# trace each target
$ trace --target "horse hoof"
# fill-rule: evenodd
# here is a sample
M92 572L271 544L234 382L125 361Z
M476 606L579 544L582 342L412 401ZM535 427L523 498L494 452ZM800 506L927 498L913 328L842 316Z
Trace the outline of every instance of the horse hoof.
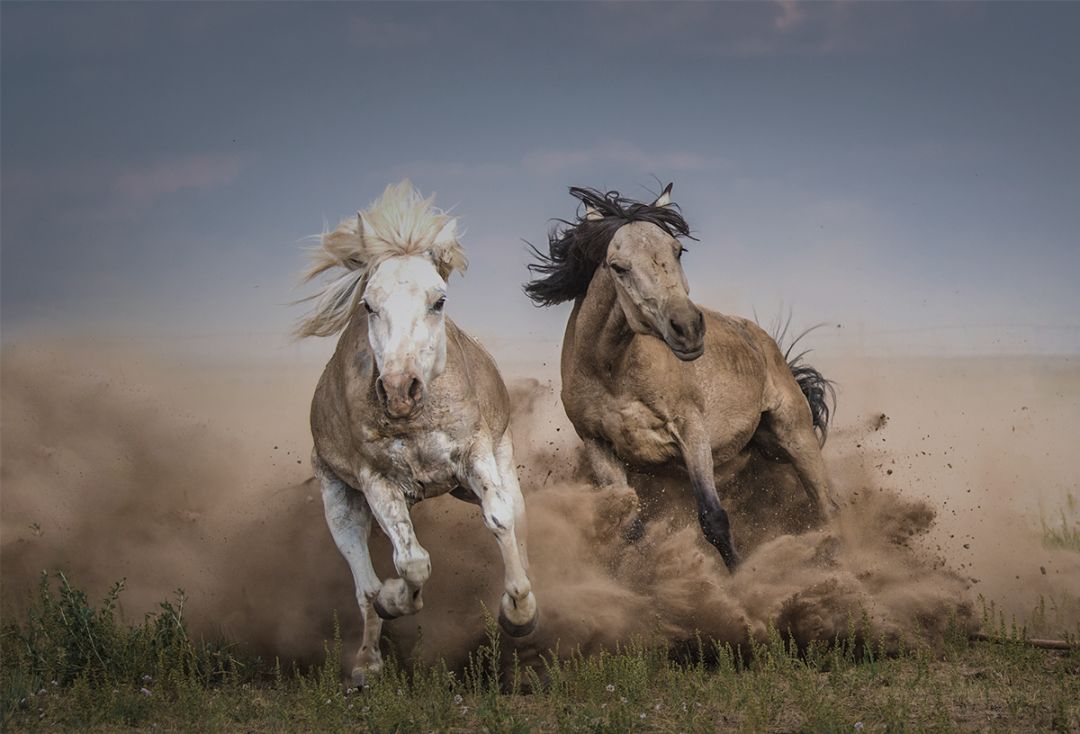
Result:
M539 617L539 608L531 619L523 624L518 625L510 621L504 611L500 610L499 619L499 624L506 633L512 637L520 638L528 635L535 631L538 625Z
M388 611L381 603L377 595L372 603L377 615L382 619L386 621L397 619L400 615L394 614Z
M723 559L730 574L734 574L741 563L741 559L733 552L728 556Z
M632 544L644 537L646 530L645 524L639 515L635 515L623 532L623 538L628 544Z

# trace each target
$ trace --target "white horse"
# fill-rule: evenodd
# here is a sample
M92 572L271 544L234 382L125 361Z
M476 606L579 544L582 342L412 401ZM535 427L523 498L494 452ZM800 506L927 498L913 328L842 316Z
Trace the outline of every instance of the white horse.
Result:
M538 609L526 569L525 508L516 473L509 422L509 396L494 361L478 343L446 318L447 279L454 270L464 271L467 262L457 238L456 220L436 209L406 182L388 187L378 202L323 236L305 280L332 270L341 274L315 295L316 309L297 327L297 336L328 336L344 330L316 388L311 411L314 471L321 484L326 518L332 536L351 569L365 629L351 675L358 686L382 668L379 644L382 620L415 613L422 608L422 589L432 570L429 555L418 541L409 515L412 504L447 492L482 506L483 521L498 541L505 569L505 590L500 603L500 623L509 634L522 637L537 627ZM372 566L368 546L373 518L391 541L397 577L380 582Z

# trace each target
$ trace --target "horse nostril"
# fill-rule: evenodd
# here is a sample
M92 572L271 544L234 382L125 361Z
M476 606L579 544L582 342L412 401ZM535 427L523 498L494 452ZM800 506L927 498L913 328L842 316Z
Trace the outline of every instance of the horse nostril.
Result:
M423 395L423 385L419 378L413 378L410 383L409 388L407 393L414 403L416 403L420 401Z
M387 401L387 393L381 377L376 380L376 384L375 384L377 396L381 403L385 405Z
M669 322L672 329L675 334L681 338L685 336L685 331L683 327L674 319L670 319Z
M698 311L698 314L697 321L696 321L699 332L703 332L705 327L703 312Z

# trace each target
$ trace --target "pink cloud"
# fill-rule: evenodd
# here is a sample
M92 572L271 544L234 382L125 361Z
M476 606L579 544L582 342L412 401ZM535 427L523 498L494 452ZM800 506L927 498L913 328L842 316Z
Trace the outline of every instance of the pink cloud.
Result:
M535 173L550 174L600 164L612 164L623 165L645 171L654 171L658 173L691 171L715 168L724 164L720 159L686 151L670 150L648 150L623 142L611 142L588 148L570 149L550 149L533 151L525 156L522 163L525 169Z
M844 0L813 2L806 0L771 0L767 2L722 3L588 3L583 8L596 21L601 39L624 46L663 48L692 56L750 58L790 55L823 56L875 49L905 43L912 35L911 11L905 4L861 3Z
M417 180L447 178L493 179L517 176L524 173L531 175L551 175L598 166L619 166L643 173L654 173L660 176L691 171L715 170L727 165L724 159L683 150L646 149L623 141L612 141L588 147L536 149L509 163L466 163L452 160L442 161L416 160L391 167L388 172L391 178L409 177Z
M149 203L163 196L191 189L207 189L227 184L238 176L243 166L241 156L229 154L198 154L157 163L129 168L117 173L112 188L122 201L137 205Z
M203 153L179 156L141 164L122 164L101 160L90 160L50 166L20 167L5 169L3 182L7 199L18 204L12 216L32 218L55 208L58 203L82 216L98 220L126 220L137 216L161 200L181 192L213 189L235 180L247 163L247 157L236 154Z
M777 31L784 32L792 29L802 22L804 17L799 0L778 0L777 4L780 10L780 14L776 16L773 22L773 26Z

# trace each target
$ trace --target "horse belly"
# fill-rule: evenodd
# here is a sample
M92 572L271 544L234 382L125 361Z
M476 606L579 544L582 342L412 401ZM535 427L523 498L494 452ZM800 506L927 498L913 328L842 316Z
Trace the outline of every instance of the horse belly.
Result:
M729 411L711 420L710 441L712 446L714 462L719 465L731 460L743 452L754 436L760 422L761 413L752 411Z

